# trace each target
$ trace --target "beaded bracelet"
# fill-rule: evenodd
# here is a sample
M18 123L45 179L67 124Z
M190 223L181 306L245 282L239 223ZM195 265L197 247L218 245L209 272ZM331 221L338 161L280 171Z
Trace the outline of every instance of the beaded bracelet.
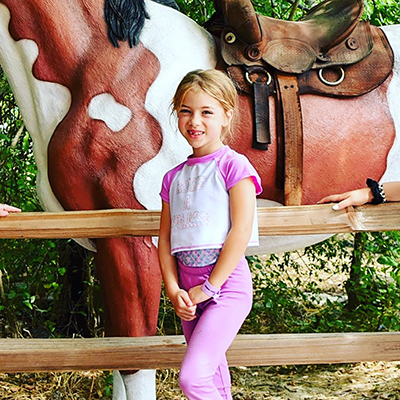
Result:
M208 296L212 298L216 299L219 297L221 288L214 287L207 279L203 284L202 287L203 292Z
M372 179L368 178L366 182L367 186L371 189L373 197L372 204L379 204L384 203L387 201L383 187L383 185Z

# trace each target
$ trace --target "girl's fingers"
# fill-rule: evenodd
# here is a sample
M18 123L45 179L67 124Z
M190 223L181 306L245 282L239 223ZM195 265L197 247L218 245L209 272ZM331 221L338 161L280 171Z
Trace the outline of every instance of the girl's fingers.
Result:
M197 306L193 304L187 292L183 290L182 290L178 292L176 304L175 307L176 314L181 318L186 321L188 321L192 320L197 317L196 316L195 314Z
M180 297L184 303L187 307L193 307L194 305L187 291L182 291L180 295Z

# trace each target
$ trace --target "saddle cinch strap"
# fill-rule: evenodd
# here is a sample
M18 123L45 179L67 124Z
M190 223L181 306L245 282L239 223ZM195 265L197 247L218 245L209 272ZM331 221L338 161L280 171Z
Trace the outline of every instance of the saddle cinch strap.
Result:
M382 30L372 26L366 21L359 21L363 8L363 0L327 0L312 8L302 20L296 22L279 20L256 14L250 0L216 0L216 12L207 25L207 29L212 33L221 37L221 55L227 66L227 71L243 92L253 96L255 105L254 119L253 147L260 149L267 149L270 142L268 95L276 94L278 118L278 154L284 155L279 161L284 164L280 169L283 178L286 204L301 204L302 166L302 124L299 94L311 93L336 97L347 96L359 96L372 90L384 82L393 69L393 53ZM292 149L295 142L298 149Z

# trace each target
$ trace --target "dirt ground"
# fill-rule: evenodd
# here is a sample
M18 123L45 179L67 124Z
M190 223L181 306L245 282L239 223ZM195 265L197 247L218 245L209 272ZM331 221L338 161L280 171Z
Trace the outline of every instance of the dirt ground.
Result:
M338 399L352 400L379 399L400 399L400 362L378 362L343 365L319 366L261 367L253 368L232 368L233 390L233 400L315 400ZM36 400L73 400L111 399L111 372L95 372L33 374L0 374L0 400L23 400L27 399ZM177 382L178 370L166 370L157 372L157 400L185 400L180 390Z
M364 363L347 365L317 366L263 367L251 368L232 368L233 387L232 392L234 400L303 400L307 399L311 400L340 399L353 400L364 399L400 399L400 362L392 363L376 362L378 363ZM185 398L179 391L175 376L168 381L174 385L165 386L162 394L160 384L158 400L184 400Z
M234 392L234 400L249 400L274 399L296 400L311 399L315 400L334 399L400 399L400 363L365 363L353 365L329 366L306 366L286 368L282 367L270 369L253 369L249 374L241 375L235 371L234 376L236 386ZM240 388L245 387L246 391Z

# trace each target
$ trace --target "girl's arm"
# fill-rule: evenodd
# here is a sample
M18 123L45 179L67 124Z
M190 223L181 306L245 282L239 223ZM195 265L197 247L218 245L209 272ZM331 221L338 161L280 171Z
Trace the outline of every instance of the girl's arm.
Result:
M252 178L245 178L237 183L235 186L230 189L230 210L231 226L217 262L209 278L209 283L215 287L221 287L237 266L245 251L248 245L251 235L255 209L255 186ZM202 291L202 285L190 288L189 293L193 303L197 304L210 298Z
M373 199L372 190L368 187L359 189L347 192L340 194L332 195L325 197L317 203L339 202L333 207L335 211L336 210L340 210L345 208L349 206L356 206L365 204L371 202ZM400 182L390 182L386 183L383 183L383 187L387 201L400 201Z
M178 316L184 320L189 321L195 318L196 307L191 301L187 292L179 287L176 259L171 255L170 236L171 223L170 212L170 208L168 203L163 201L161 216L158 247L160 266L165 286L166 292L171 301Z

